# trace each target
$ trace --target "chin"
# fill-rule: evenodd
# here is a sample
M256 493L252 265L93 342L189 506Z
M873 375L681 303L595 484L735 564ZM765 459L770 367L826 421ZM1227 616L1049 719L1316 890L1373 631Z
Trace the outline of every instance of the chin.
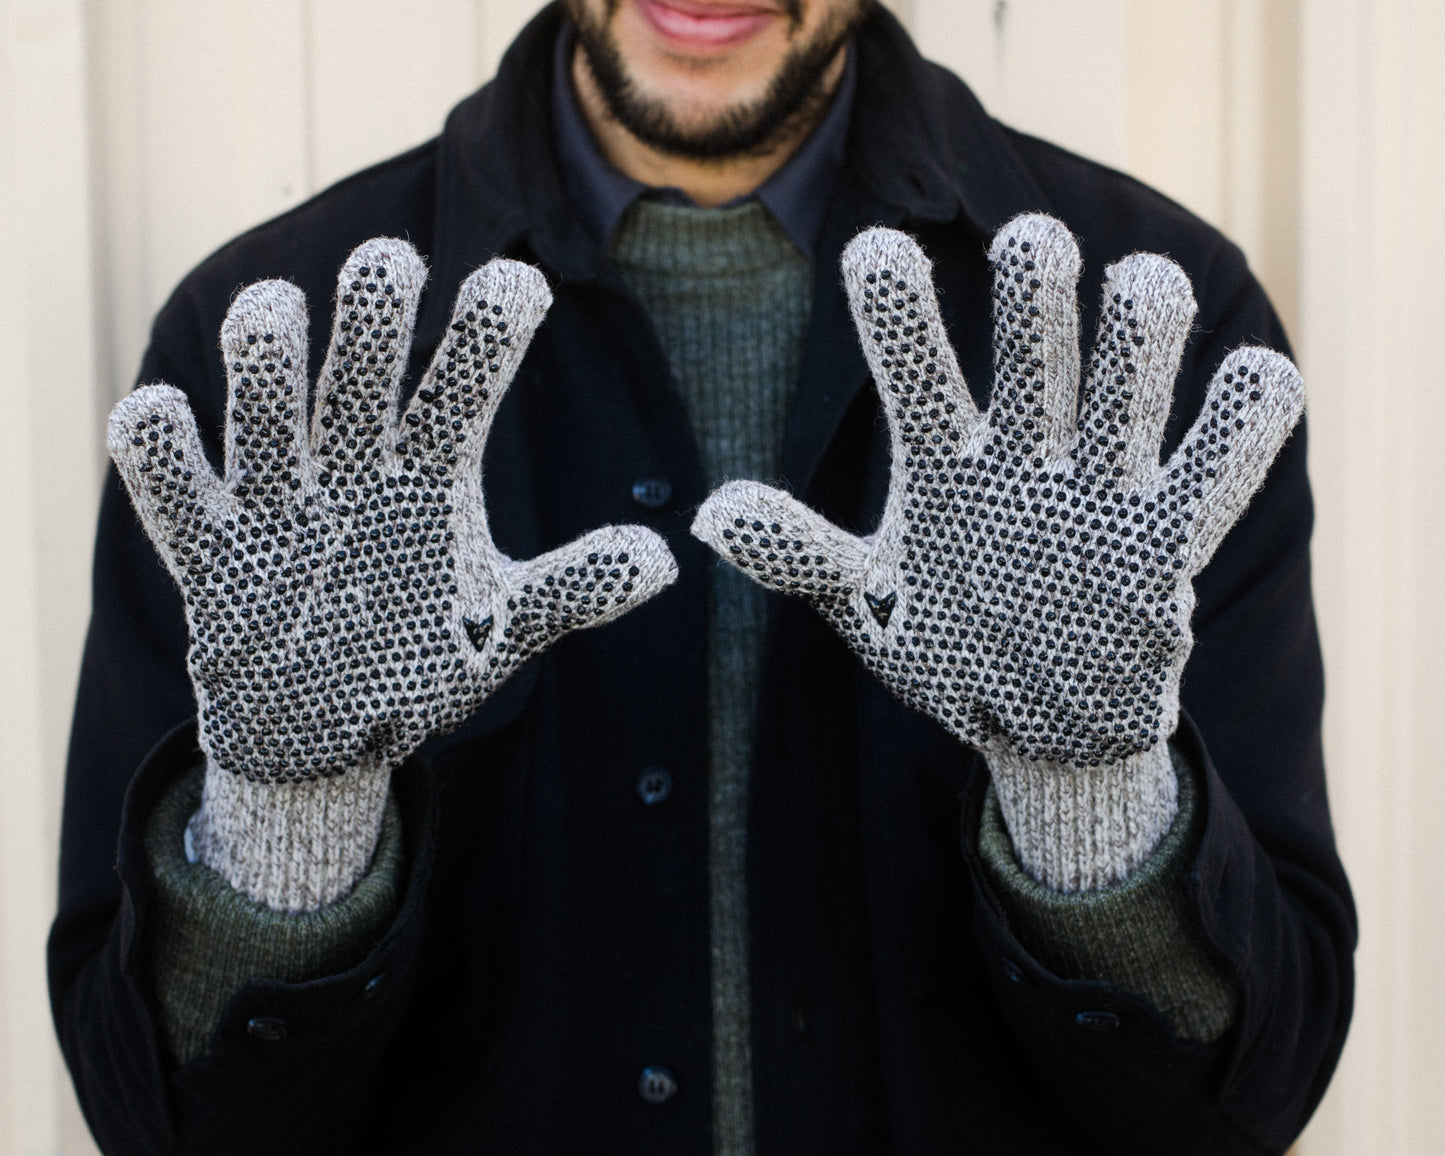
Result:
M770 153L825 104L829 77L854 24L868 6L831 0L817 9L817 20L791 21L786 3L755 0L625 0L613 7L600 0L569 0L568 6L595 83L614 120L641 142L665 154L703 160ZM678 35L676 23L657 19L658 10L674 4L699 17L693 24L707 23L714 11L723 29Z

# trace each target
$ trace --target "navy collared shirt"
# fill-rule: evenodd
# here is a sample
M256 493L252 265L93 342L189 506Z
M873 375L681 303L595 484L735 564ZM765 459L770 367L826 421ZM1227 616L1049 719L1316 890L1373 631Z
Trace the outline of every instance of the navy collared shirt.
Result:
M681 188L653 188L620 172L604 158L584 120L570 81L573 32L570 23L564 23L555 42L551 99L558 158L566 190L587 232L605 248L627 208L644 194L671 203L694 204ZM843 75L825 116L782 167L754 191L719 207L728 207L756 199L766 207L806 258L813 259L826 208L843 158L854 103L857 68L854 47L848 46Z

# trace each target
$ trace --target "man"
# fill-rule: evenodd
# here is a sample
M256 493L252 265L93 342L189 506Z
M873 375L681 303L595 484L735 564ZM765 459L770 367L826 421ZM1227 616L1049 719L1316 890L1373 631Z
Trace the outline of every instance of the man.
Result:
M1329 827L1319 755L1320 668L1308 588L1309 499L1302 432L1285 443L1245 516L1228 528L1293 419L1284 401L1267 448L1248 444L1247 407L1293 396L1280 361L1239 347L1284 339L1237 249L1148 189L990 122L957 80L922 61L889 15L858 0L575 0L543 12L436 141L342 184L225 248L189 277L162 312L139 380L176 389L139 392L118 410L110 441L145 528L112 478L97 539L96 600L74 731L52 975L58 1028L91 1125L108 1151L1259 1151L1285 1148L1322 1094L1348 1023L1354 919ZM1139 476L1176 464L1185 489L1113 504L1113 448L1086 469L1091 422L1118 437ZM1075 451L1072 281L1084 287L1083 333L1095 330L1097 283L1114 261ZM307 442L301 293L319 312L341 268L336 339L312 319L308 361L321 367ZM1103 621L1056 597L1065 570L1102 598ZM1193 302L1175 266L1134 252L1168 252L1191 279L1199 316L1168 404ZM390 418L400 364L410 364L404 422ZM713 558L723 556L796 599L771 595ZM1238 496L1216 502L1215 479L1243 477ZM781 480L788 495L730 479Z

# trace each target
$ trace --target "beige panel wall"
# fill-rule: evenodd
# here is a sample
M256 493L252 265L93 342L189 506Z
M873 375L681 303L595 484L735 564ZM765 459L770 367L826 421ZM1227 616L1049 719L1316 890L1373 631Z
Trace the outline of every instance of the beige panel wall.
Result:
M88 541L99 477L95 451L98 409L91 309L95 288L90 258L83 31L78 3L4 0L0 4L0 199L0 544L0 871L0 1152L13 1153L85 1152L89 1142L73 1108L50 1023L45 992L43 945L53 901L61 765L87 599Z
M189 0L89 0L86 13L96 223L96 258L101 280L98 314L106 392L114 399L130 388L154 311L188 269L236 233L299 203L336 179L436 135L449 107L491 74L507 44L538 5L524 0L270 0L197 4Z
M1319 603L1332 691L1326 733L1337 827L1362 914L1361 979L1355 1026L1331 1095L1305 1142L1309 1156L1363 1152L1439 1154L1445 1146L1445 1005L1437 975L1445 950L1441 895L1445 895L1445 857L1441 854L1445 783L1438 769L1445 742L1444 490L1436 441L1445 419L1441 364L1432 345L1440 327L1438 272L1445 261L1445 82L1439 64L1445 45L1445 7L1436 0L1304 0L1302 7L1302 351L1317 423L1311 456L1321 508L1315 556L1321 574Z
M932 3L910 0L910 25L924 53L964 75L989 110L1007 122L1144 179L1227 232L1243 245L1291 330L1297 328L1298 250L1295 206L1298 190L1298 0L962 0Z
M1429 439L1445 407L1430 354L1429 272L1442 264L1445 91L1434 63L1445 54L1445 7L1436 0L892 0L927 54L961 71L997 115L1153 182L1242 241L1295 336L1309 389L1321 529L1315 557L1331 691L1327 735L1338 829L1364 912L1360 1008L1340 1076L1300 1149L1309 1155L1445 1151L1445 1003L1429 980L1445 944L1433 897L1445 890L1445 857L1439 856L1445 785L1430 765L1445 736L1440 718L1445 615L1437 605L1445 546ZM218 244L349 172L434 134L448 106L488 75L535 0L0 0L0 407L0 493L0 849L0 1152L92 1152L59 1065L46 1014L40 951L50 910L64 735L86 604L85 580L104 408L131 384L151 316L182 273Z

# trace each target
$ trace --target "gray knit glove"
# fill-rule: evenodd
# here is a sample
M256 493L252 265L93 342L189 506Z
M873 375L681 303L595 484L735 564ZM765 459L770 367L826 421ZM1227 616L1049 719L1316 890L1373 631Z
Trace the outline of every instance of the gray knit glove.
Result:
M367 867L378 836L391 769L423 741L458 726L523 662L569 630L602 624L656 593L676 577L676 564L660 536L639 526L606 527L526 563L500 553L488 531L480 465L490 422L551 300L542 274L520 263L495 259L462 284L450 329L401 421L396 410L426 268L406 242L377 238L356 248L339 274L333 341L318 381L313 420L307 430L307 311L301 290L279 280L254 284L236 296L222 329L221 345L229 381L224 479L206 461L186 395L167 385L144 386L119 403L109 421L108 446L148 534L183 593L191 643L187 660L198 703L200 743L208 759L204 799L187 832L195 856L252 898L284 911L311 910L345 896Z
M984 753L1023 869L1055 890L1086 891L1120 880L1147 859L1167 831L1176 811L1177 782L1167 748L1179 711L1179 679L1191 646L1192 581L1242 511L1303 410L1302 384L1292 364L1278 353L1252 347L1230 353L1210 384L1204 409L1169 462L1159 465L1159 446L1195 305L1186 274L1163 256L1136 253L1106 270L1103 317L1081 393L1075 287L1081 264L1076 243L1063 225L1043 215L1026 215L1003 226L989 250L995 273L995 386L989 411L980 415L958 370L934 297L929 263L910 237L883 228L866 231L849 244L841 265L856 325L889 421L893 469L882 523L868 538L847 534L787 494L753 482L730 482L707 499L692 532L758 581L809 598L893 692Z

